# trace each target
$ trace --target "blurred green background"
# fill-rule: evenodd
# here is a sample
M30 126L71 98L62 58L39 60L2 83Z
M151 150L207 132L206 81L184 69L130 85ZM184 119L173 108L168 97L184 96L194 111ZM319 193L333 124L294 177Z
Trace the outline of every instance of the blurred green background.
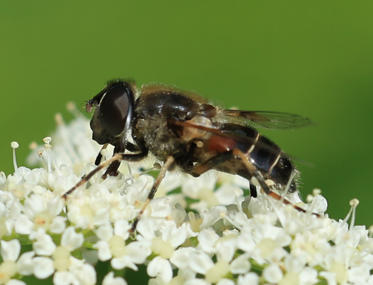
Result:
M18 154L19 165L24 162L30 141L40 141L54 129L54 113L59 112L66 114L65 107L67 101L74 101L83 108L85 102L102 88L109 78L134 78L138 83L159 82L198 92L218 104L246 109L274 110L295 113L312 118L315 126L289 131L262 131L297 159L302 175L304 197L315 188L321 188L328 199L330 216L343 219L348 210L348 201L356 196L361 202L357 212L357 223L372 225L371 204L373 195L372 168L373 151L372 147L373 35L372 1L236 1L170 1L19 1L1 0L0 5L0 30L1 34L0 55L1 104L0 123L1 132L0 149L1 159L0 168L8 174L13 170L11 156L10 141L15 140L21 144Z

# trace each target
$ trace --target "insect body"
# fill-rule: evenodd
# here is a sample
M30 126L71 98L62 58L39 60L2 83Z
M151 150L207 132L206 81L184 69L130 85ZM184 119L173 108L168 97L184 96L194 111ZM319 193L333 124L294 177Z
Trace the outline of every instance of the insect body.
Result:
M205 100L193 94L167 87L155 85L144 86L139 91L132 82L117 80L109 82L107 86L87 103L86 107L88 111L95 108L91 123L94 139L105 148L109 144L114 145L114 154L112 158L100 164L102 154L97 155L96 163L98 167L88 174L63 196L65 197L86 181L99 170L108 166L104 175L116 175L121 160L141 160L150 152L158 159L164 163L160 172L149 194L148 199L138 217L133 224L132 230L135 230L139 218L146 206L153 197L167 170L175 166L194 176L198 176L207 171L213 169L239 175L249 179L255 177L265 193L287 204L291 203L272 191L271 187L292 192L296 191L296 184L294 178L296 171L289 157L274 143L259 133L250 123L271 128L286 128L302 126L311 123L308 119L296 115L276 112L228 110L218 108L210 104ZM267 180L272 180L272 186L268 185ZM300 212L304 210L294 205Z

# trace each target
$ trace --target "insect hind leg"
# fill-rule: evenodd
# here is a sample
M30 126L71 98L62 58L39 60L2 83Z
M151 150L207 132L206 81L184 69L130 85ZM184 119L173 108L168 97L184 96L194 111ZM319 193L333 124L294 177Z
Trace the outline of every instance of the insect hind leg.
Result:
M188 169L187 172L192 175L196 177L197 177L211 169L215 169L218 165L230 160L233 158L233 153L230 151L226 151L228 152L221 153L215 156L214 156L207 160L201 163L194 165L192 169Z
M268 185L266 183L263 176L259 171L249 160L245 153L238 149L234 149L233 152L234 155L241 159L242 162L249 172L251 176L256 177L262 190L269 196L287 205L290 205L297 210L297 211L306 213L306 210L294 204L285 198L270 189ZM314 215L320 218L320 214L316 213L311 213Z

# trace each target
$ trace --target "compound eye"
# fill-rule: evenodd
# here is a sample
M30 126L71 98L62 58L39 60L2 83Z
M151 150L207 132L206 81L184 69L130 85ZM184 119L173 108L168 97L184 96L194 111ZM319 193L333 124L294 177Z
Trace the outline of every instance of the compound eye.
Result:
M116 82L108 86L106 93L102 99L99 106L99 115L102 126L109 135L115 136L119 135L124 129L131 106L130 98L131 94L128 94L132 91L122 82Z

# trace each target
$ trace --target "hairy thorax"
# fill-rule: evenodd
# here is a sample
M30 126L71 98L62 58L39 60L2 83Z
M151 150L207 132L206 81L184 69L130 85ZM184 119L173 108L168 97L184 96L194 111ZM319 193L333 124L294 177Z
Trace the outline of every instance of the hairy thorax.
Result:
M176 156L183 151L184 142L178 137L175 130L169 128L166 120L160 115L155 115L146 119L140 118L136 120L133 130L133 136L136 141L141 144L144 144L147 149L152 153L160 160L164 160L171 155Z

